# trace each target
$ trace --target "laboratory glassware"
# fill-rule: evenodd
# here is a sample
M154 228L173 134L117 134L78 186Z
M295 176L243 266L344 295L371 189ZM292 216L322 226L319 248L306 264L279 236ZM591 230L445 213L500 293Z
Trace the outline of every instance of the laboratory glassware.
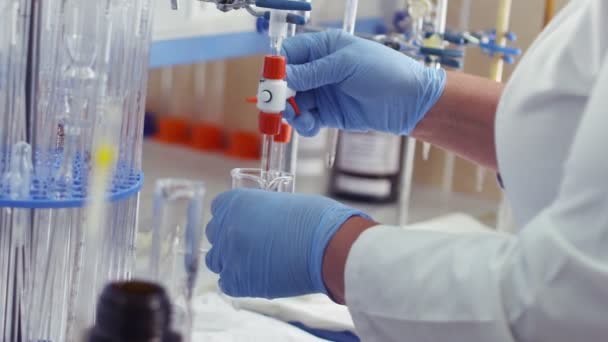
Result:
M285 80L286 74L286 61L285 57L281 56L281 49L283 41L287 36L289 32L288 11L271 9L270 11L269 28L268 33L270 38L271 54L264 57L263 78L263 82L259 83L256 100L259 111L259 128L262 135L262 145L261 164L262 176L266 178L271 169L272 149L274 137L280 133L280 125L282 121L282 114L288 101L293 108L298 116L299 110L295 102L295 92L289 88Z
M270 160L270 170L271 176L284 172L288 172L292 165L288 165L288 153L292 151L289 149L293 134L293 129L284 119L281 123L279 134L274 136L272 144L272 152Z
M182 179L161 179L156 182L154 194L154 210L151 253L149 267L149 276L156 282L166 287L170 298L174 305L175 327L184 337L189 342L191 338L193 318L192 301L200 273L205 273L206 267L201 265L201 254L206 252L209 248L209 244L204 237L204 214L203 210L206 190L204 182Z
M91 324L93 315L87 308L89 301L82 298L95 298L105 281L129 278L133 263L138 196L143 180L140 168L144 94L151 27L150 0L98 2L70 0L1 0L0 5L0 150L0 274L5 281L0 284L0 341L72 341L78 332L76 321L79 312L86 312L84 324ZM91 186L97 168L93 162L104 144L112 153L101 184L94 192ZM96 193L101 206L88 205L91 193ZM91 264L95 269L95 277L91 277ZM92 213L104 218L96 221Z
M273 173L271 178L260 169L252 168L238 168L231 171L232 183L232 188L235 189L241 188L258 189L276 192L285 192L292 193L295 189L295 184L294 175L290 173L284 172Z

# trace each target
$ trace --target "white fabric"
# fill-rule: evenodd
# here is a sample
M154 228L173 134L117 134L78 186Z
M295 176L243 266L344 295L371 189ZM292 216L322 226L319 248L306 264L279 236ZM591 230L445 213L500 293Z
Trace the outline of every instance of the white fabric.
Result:
M325 295L310 295L290 298L271 300L252 298L233 298L232 302L238 308L266 315L285 322L298 322L303 324L307 327L336 332L347 331L355 332L354 328L354 324L348 310L345 306L338 305L332 301Z
M606 55L608 40L608 0L577 0L570 3L528 52L506 89L497 114L496 136L499 165L514 212L522 230L515 236L484 233L457 234L437 231L407 230L397 227L382 226L366 231L353 246L347 262L346 277L346 299L359 335L364 341L467 342L544 342L608 342L608 172L608 157L605 151L608 144L608 62Z
M508 84L499 107L496 122L496 139L498 163L506 191L518 223L523 226L555 200L564 175L563 168L582 118L590 113L586 110L592 91L597 90L598 74L602 68L608 48L608 7L605 0L574 0L556 17L554 21L525 55Z
M420 222L409 225L403 228L411 230L413 229L444 232L459 233L466 233L489 232L491 228L478 221L469 215L462 213L453 213L442 216L425 221Z
M317 342L324 341L293 326L263 315L244 310L238 310L222 297L215 293L208 293L196 298L193 304L195 314L192 342L260 342L275 341L298 342Z

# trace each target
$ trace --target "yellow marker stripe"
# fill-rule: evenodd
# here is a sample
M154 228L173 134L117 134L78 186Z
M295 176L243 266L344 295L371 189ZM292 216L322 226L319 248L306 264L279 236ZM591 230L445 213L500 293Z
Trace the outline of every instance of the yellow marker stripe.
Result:
M108 169L113 165L116 158L116 151L115 147L110 144L100 144L95 154L95 164L96 168Z

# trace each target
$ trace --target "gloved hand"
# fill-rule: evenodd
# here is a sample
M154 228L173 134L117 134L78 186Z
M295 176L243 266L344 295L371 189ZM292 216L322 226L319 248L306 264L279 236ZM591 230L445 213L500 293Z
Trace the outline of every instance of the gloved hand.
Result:
M233 297L249 297L280 298L315 293L327 293L322 276L323 257L328 243L345 221L354 216L369 217L362 212L345 206L333 200L319 196L279 193L248 189L237 189L219 195L212 203L212 219L205 230L212 247L205 258L209 269L220 275L219 285L223 292Z
M324 32L298 35L288 39L283 44L283 51L289 64L287 70L287 80L289 87L298 92L296 100L303 114L296 118L293 110L289 106L284 116L301 135L310 136L316 135L321 127L331 127L355 131L367 131L372 130L409 135L417 124L441 96L445 87L446 71L429 68L403 54L378 43L349 35L337 29Z

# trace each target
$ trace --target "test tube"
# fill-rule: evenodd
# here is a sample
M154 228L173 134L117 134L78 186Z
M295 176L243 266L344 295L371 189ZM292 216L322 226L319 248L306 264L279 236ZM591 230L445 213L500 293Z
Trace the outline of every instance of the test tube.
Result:
M17 341L18 330L20 325L16 314L25 308L22 293L27 293L29 289L29 277L31 273L29 256L31 255L31 248L29 234L31 230L30 223L30 213L28 209L8 209L9 220L8 225L0 229L1 230L10 230L10 234L4 237L10 244L2 252L7 257L6 272L3 276L7 283L4 293L6 297L2 303L5 307L7 315L1 318L8 319L5 325L5 334L2 340ZM2 177L3 187L11 199L20 199L29 198L31 183L31 179L33 172L31 146L25 142L18 142L12 148L7 170ZM29 329L27 321L20 324Z
M346 0L345 7L346 5L343 24L343 30L349 34L354 35L357 16L358 6L358 0ZM331 168L334 166L337 151L339 136L339 131L334 128L328 130L328 135L329 149L327 155L326 162L328 167Z
M204 237L203 207L205 194L205 186L203 182L183 179L162 179L157 181L154 194L154 218L152 232L152 243L149 267L149 274L152 279L165 286L174 305L176 330L182 333L186 342L191 340L193 316L192 299L200 271L201 243L204 251L208 249L209 244Z
M201 63L194 66L194 99L196 106L195 120L199 121L203 121L206 113L204 107L207 106L206 99L207 85L207 81L208 69L210 69L206 63Z
M100 253L93 253L82 244L90 241L89 226L102 225L104 220L95 220L95 215L84 215L85 208L63 208L65 198L73 202L85 193L90 154L107 122L114 122L109 116L118 116L118 124L111 124L112 142L123 147L119 154L122 162L139 167L139 152L133 150L142 147L135 142L142 110L126 110L134 103L141 103L144 80L132 76L130 70L146 70L147 45L150 37L149 0L120 0L108 2L94 2L75 0L0 0L0 106L6 114L0 122L2 192L3 200L30 206L32 200L45 200L61 207L55 209L43 208L30 209L4 208L0 209L0 273L5 281L0 286L0 312L0 341L64 341L74 339L70 324L77 316L74 308L95 290L95 280L87 282L92 272L85 270L92 259L97 260L97 281L102 282L114 277L128 277L129 257L137 213L137 196L110 204L100 215L106 222L104 229L96 235ZM63 181L64 185L59 199L50 195ZM118 172L109 167L106 178L116 181ZM96 194L105 202L107 194L103 186ZM135 30L135 26L143 23L142 30ZM115 189L125 184L113 182ZM54 177L56 184L48 184ZM83 176L77 185L78 176ZM82 318L90 317L88 312Z
M186 113L187 104L184 101L184 95L188 95L187 89L192 86L191 70L188 70L189 66L181 66L164 67L161 72L161 89L163 101L163 109L158 118L158 128L157 139L165 143L178 144L187 143L189 139L187 134L188 128L188 123L186 119L191 117L191 113Z
M0 6L0 54L0 104L3 112L0 126L2 155L1 186L2 195L14 200L28 198L32 174L32 155L31 146L26 142L27 118L25 83L29 25L26 21L26 11L23 7L29 4L21 2L5 0ZM0 212L0 269L3 282L0 286L0 302L4 307L0 312L0 341L18 342L21 329L28 328L28 322L20 321L20 313L25 310L31 272L29 258L31 254L30 233L31 229L30 210L15 208L3 208Z
M223 144L222 137L223 126L226 74L226 61L222 60L203 64L194 65L194 78L195 118L191 133L191 143L194 148L205 150L217 150L221 149Z

